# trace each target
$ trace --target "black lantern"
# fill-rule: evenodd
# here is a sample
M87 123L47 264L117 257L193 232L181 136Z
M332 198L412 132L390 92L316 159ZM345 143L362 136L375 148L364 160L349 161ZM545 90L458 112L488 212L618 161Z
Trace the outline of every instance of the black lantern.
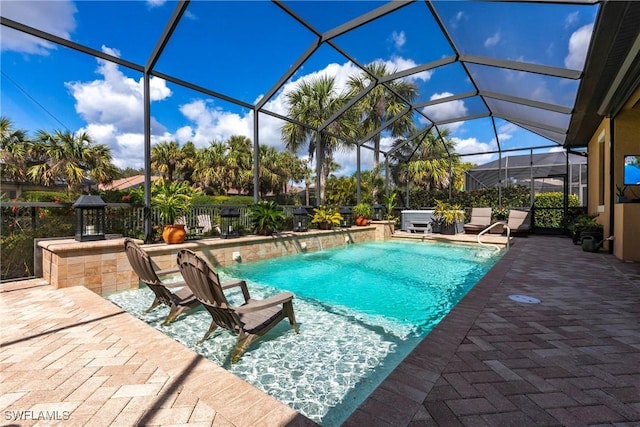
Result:
M378 203L374 203L372 207L373 213L373 220L379 221L382 220L382 206Z
M304 232L308 230L309 217L308 213L306 209L300 206L293 210L292 215L293 213L293 232Z
M352 220L352 211L350 207L346 206L342 206L339 210L339 212L343 218L342 222L341 223L341 227L346 228L352 227L351 226L353 221Z
M76 225L75 240L80 241L93 241L106 239L104 231L105 225L105 210L106 204L99 196L93 195L83 195L72 205L76 212Z
M238 208L228 207L223 207L220 213L221 221L221 237L225 239L239 236L239 220L240 214Z

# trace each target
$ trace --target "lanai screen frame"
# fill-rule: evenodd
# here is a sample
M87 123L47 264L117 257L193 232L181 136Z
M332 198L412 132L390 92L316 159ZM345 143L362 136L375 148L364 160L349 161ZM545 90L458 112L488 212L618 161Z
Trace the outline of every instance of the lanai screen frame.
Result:
M240 106L253 111L254 177L254 201L259 199L259 113L263 113L287 122L295 123L315 131L317 139L336 120L378 85L382 85L406 104L406 109L401 114L386 121L383 125L360 140L354 140L336 135L340 139L356 146L357 154L357 199L360 203L360 149L374 149L364 143L381 133L404 114L416 113L424 118L429 124L404 140L406 144L434 130L442 144L441 127L449 123L471 120L483 117L490 117L498 150L488 152L468 153L463 155L496 153L501 158L503 151L510 151L502 148L495 121L497 117L517 125L550 141L548 145L517 148L521 150L562 147L567 148L576 142L567 140L571 125L564 129L525 119L496 114L488 104L487 99L497 100L573 116L574 108L545 103L480 89L467 65L473 64L575 80L582 83L584 71L464 54L456 44L431 0L392 1L325 32L319 31L283 1L270 1L312 33L316 38L294 63L254 105L154 69L172 35L188 8L191 0L180 0L145 64L141 65L57 36L1 16L1 25L11 28L142 73L143 77L145 165L145 210L150 213L151 197L150 191L151 177L150 164L151 148L150 76L158 77L178 85ZM395 73L381 79L371 76L375 83L364 89L317 129L266 109L266 104L300 68L309 57L323 44L327 44L366 73L365 65L360 63L350 54L333 42L335 38L384 16L416 2L425 3L454 53L450 56ZM412 103L395 93L388 83L394 80L453 63L461 64L473 86L473 91L426 102ZM438 121L423 112L423 107L479 96L488 112ZM401 145L387 151L379 150L385 157L385 186L388 193L389 161L392 157L404 162L412 160L398 155ZM598 0L523 0L515 3L537 3L587 5L599 4ZM591 39L592 45L597 31L605 31L599 23L603 6L599 6ZM316 200L320 201L320 177L316 166ZM561 136L562 141L553 141L535 129ZM145 235L151 236L150 216L146 214ZM586 57L590 61L591 46ZM446 152L448 157L459 154ZM317 142L316 151L321 148Z

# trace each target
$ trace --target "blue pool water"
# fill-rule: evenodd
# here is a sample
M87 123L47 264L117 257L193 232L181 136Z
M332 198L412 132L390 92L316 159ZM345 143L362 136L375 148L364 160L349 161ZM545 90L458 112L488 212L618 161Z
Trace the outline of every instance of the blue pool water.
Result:
M228 357L235 344L235 337L226 331L218 330L204 343L196 345L210 324L210 314L200 309L166 327L160 326L168 310L163 307L148 314L143 313L154 298L147 288L110 295L110 300L177 340L324 426L339 426L386 376L451 309L501 257L491 249L465 245L390 241L364 243L313 253L306 253L253 263L243 263L219 270L221 279L241 278L246 280L253 298L265 298L284 290L295 293L294 307L301 334L295 334L285 320L264 337L250 347L237 364L230 365ZM230 300L241 301L238 292L229 295Z

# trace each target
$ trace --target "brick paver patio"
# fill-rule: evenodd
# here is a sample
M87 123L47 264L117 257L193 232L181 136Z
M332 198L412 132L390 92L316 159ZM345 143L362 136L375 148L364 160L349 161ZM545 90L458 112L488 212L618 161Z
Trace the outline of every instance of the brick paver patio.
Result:
M586 253L565 238L531 236L517 241L508 253L344 424L350 426L450 426L640 425L640 264L622 263L606 253ZM83 287L54 290L40 280L1 284L0 408L4 425L160 425L255 426L314 425L311 421L147 325ZM510 300L509 295L523 295L541 300L537 305Z
M640 425L640 264L620 262L611 255L584 252L565 237L531 237L519 240L504 257L378 389L348 421L348 425L411 426L505 426L509 425L528 426ZM541 300L538 305L512 301L509 295L523 295Z

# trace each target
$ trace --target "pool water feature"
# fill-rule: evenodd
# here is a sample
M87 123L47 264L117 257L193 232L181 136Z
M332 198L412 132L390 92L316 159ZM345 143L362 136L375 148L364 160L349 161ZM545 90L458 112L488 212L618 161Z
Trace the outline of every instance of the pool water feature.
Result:
M201 308L166 327L160 325L169 309L163 308L144 314L154 297L147 287L111 295L108 299L175 339L315 421L326 426L339 426L495 263L500 257L494 250L470 245L387 241L354 244L339 248L250 263L239 264L219 270L222 281L240 277L246 280L253 298L265 298L284 290L295 293L294 307L301 334L296 334L285 320L248 349L237 364L231 365L228 359L237 338L225 330L217 330L202 344L195 343L204 335L211 321L209 314ZM243 299L237 290L227 296L235 304Z

